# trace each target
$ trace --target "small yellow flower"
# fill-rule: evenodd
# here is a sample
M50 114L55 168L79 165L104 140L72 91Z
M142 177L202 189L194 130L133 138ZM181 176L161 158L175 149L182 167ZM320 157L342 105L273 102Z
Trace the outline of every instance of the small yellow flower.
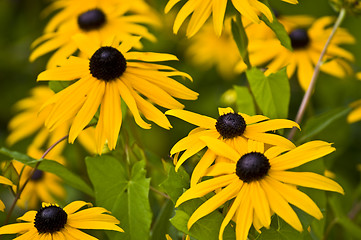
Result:
M269 32L265 32L268 36L267 38L256 35L248 34L249 40L249 55L250 61L253 66L265 66L267 70L266 74L274 73L280 69L287 66L287 71L289 78L297 71L297 77L302 88L306 90L310 82L314 71L314 67L317 63L324 46L332 30L333 17L323 17L313 22L311 26L305 27L305 16L292 18L292 23L286 24L291 19L285 17L283 21L290 36L293 52L282 46L275 35L269 36ZM353 73L352 68L349 63L354 61L353 54L339 46L343 44L351 44L355 43L354 37L345 29L339 28L330 44L323 60L324 62L321 67L321 71L340 78L344 78ZM244 72L248 67L242 62L235 68L239 72ZM264 26L260 25L258 29L259 34L263 32ZM254 25L252 30L255 31L258 26Z
M173 28L174 33L177 33L179 29L187 17L192 14L190 21L187 28L187 37L191 37L199 31L211 14L213 17L213 21L214 29L217 35L220 36L222 32L223 27L223 23L225 16L227 4L228 0L187 0L183 7L180 10L175 20ZM270 21L274 20L270 9L266 5L261 2L257 0L244 0L240 1L236 0L231 0L234 7L238 12L249 19L255 23L260 23L261 21L258 16L259 12L260 13L264 14ZM168 13L180 0L169 0L165 8L165 12ZM283 1L294 4L299 2L296 0L281 0Z
M30 61L33 61L39 57L55 50L48 63L48 68L55 67L79 49L77 45L73 40L72 37L80 33L85 34L96 41L100 42L111 37L116 37L122 41L131 36L141 36L152 41L156 40L155 36L150 33L144 24L156 24L158 20L151 16L140 11L133 11L138 9L133 1L93 0L79 0L75 1L63 0L53 1L47 11L59 10L49 22L45 29L45 34L33 42L32 46L34 49L30 56ZM145 7L143 1L138 1L143 3L141 10ZM136 47L142 47L140 41Z
M207 169L206 175L212 178L193 186L181 195L175 204L178 206L188 200L202 197L211 192L216 191L215 195L202 204L191 216L188 222L189 230L195 222L220 207L225 203L234 199L220 227L219 239L222 240L224 229L233 218L236 223L236 240L246 240L251 224L258 232L263 227L269 228L271 221L271 217L274 212L294 228L299 231L303 230L302 224L290 204L295 206L317 219L321 219L323 215L317 205L305 194L294 187L299 186L344 193L341 186L332 180L316 173L308 172L293 172L288 170L327 155L335 150L330 144L322 141L312 141L290 150L278 147L271 147L265 150L263 143L249 140L247 150L237 145L233 148L220 140L205 136L200 139L221 159Z
M153 105L153 103L168 109L180 109L185 106L173 98L192 100L197 99L198 94L170 77L180 76L192 79L189 75L167 66L153 63L178 59L174 55L149 52L137 52L129 51L135 44L139 43L139 38L130 38L120 44L116 41L105 42L101 45L83 35L76 35L75 40L82 53L82 57L71 57L57 68L50 69L39 74L37 81L76 81L52 97L45 103L44 107L50 106L50 111L44 123L51 131L71 118L72 122L69 134L69 143L73 142L91 120L100 107L99 119L95 130L97 151L100 154L104 145L107 140L110 151L114 149L116 145L122 121L121 100L125 102L132 113L137 124L142 128L149 129L151 125L144 121L140 115L140 112L149 120L154 122L160 126L167 129L171 128L169 121L163 113Z
M236 113L230 108L219 108L219 118L215 119L184 110L169 110L165 114L177 117L194 125L199 126L190 132L188 136L177 142L170 151L171 155L176 154L176 170L189 158L206 147L206 143L200 140L201 137L206 136L216 139L220 139L231 146L237 146L242 148L246 148L248 139L256 140L271 145L276 145L287 149L291 149L295 147L293 143L287 139L279 135L266 132L286 128L299 127L297 123L284 119L277 119L271 120L265 116L259 115L251 116L241 113ZM212 164L215 158L215 154L211 151L207 150L197 165L193 172L191 181L191 185L195 185L203 175L206 168ZM178 160L178 155L184 151L184 152Z
M92 204L81 201L75 201L62 208L55 204L51 204L43 203L42 208L37 211L29 211L17 220L24 222L2 226L0 229L0 234L20 234L21 236L14 239L31 240L58 240L97 239L77 229L98 229L111 230L120 232L124 231L117 225L120 222L105 209L100 207L94 207L78 211L80 209L86 206L90 207Z

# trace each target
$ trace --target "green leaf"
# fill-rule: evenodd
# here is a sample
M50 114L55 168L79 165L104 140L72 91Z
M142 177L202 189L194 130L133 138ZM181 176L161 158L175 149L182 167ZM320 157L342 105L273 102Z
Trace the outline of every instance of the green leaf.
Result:
M192 214L204 201L200 199L193 199L182 204L176 211L176 215L171 219L171 223L179 230L191 236L198 240L218 240L219 230L224 217L219 211L214 211L211 213L200 219L188 230L187 223L189 219ZM235 235L234 228L232 228L229 223L224 232L223 237L224 240L235 240Z
M57 93L64 89L70 85L70 82L66 81L49 81L49 88L55 92L56 93Z
M168 168L168 176L166 180L162 183L160 185L164 190L170 197L174 204L175 204L177 200L183 192L184 190L189 188L190 178L188 174L182 167L178 169L178 172L176 172L174 166L170 163L166 163L166 168Z
M341 107L343 108L333 109L331 110L322 114L309 118L302 129L302 134L300 138L298 140L299 144L307 141L311 139L316 135L327 129L331 124L340 119L347 116L347 114L352 110L348 107Z
M107 232L111 240L115 239L144 240L149 239L150 226L152 218L148 195L149 191L150 180L146 178L145 164L144 160L136 162L128 175L123 165L114 157L103 155L104 156L90 157L86 157L86 164L89 177L94 187L97 205L102 206L111 211L113 215L121 221L120 226L124 229L125 233L111 232Z
M296 230L293 228L279 217L275 215L272 219L271 226L269 229L262 228L261 233L257 238L257 239L264 240L288 240L292 239L293 240L312 240L311 236L307 230L302 231L301 233Z
M155 240L164 239L165 233L167 235L170 224L169 218L170 219L174 211L174 205L172 201L170 200L166 200L162 207L158 216L153 225L151 235L151 240Z
M11 151L5 148L1 148L0 153L1 153L11 158L29 166L34 167L39 161L41 162L38 168L40 170L54 174L61 178L65 183L91 196L94 196L93 190L81 178L70 171L64 166L56 161L43 159L37 160L19 152Z
M251 69L246 71L246 75L252 92L259 107L262 111L265 116L272 118L287 118L288 114L288 110L290 99L290 89L289 82L286 71L286 68L283 68L279 71L270 75L267 78L262 71L256 68Z
M284 27L277 19L272 11L271 11L273 16L273 20L271 23L263 14L260 18L267 26L271 28L276 35L282 45L288 49L292 51L293 51L290 38L287 32ZM265 0L264 3L269 9L272 9L269 4L267 0Z
M245 29L243 25L241 17L238 15L236 16L236 20L235 22L232 18L231 24L231 28L233 37L236 43L239 50L241 56L244 62L247 66L249 68L251 68L250 59L249 61L248 44L248 38L246 34Z
M236 103L238 112L247 113L245 114L251 115L255 115L256 111L255 110L255 106L253 98L247 87L234 85L234 90L236 91L237 97Z

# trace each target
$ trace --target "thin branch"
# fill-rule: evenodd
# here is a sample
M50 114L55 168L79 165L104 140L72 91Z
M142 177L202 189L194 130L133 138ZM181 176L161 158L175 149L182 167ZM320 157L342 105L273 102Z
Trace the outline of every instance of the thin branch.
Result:
M341 9L339 13L338 17L334 25L331 33L322 51L318 61L315 67L311 81L307 90L303 98L302 102L300 106L295 120L299 125L302 120L304 115L304 114L309 102L317 81L318 76L320 71L320 67L322 66L324 56L337 30L341 24L346 14L346 10L345 9ZM294 127L290 132L288 138L288 139L292 140L296 132L297 128Z
M152 186L150 186L150 190L151 190L156 193L162 196L167 199L170 199L170 196L158 190Z

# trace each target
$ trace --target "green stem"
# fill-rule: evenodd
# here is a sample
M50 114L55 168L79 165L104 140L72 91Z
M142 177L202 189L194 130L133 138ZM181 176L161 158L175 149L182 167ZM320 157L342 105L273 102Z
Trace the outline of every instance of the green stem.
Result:
M318 61L315 67L311 81L307 90L304 96L301 104L298 111L295 121L299 124L300 124L303 118L304 114L309 102L317 81L318 76L320 71L320 67L322 66L324 56L337 30L346 16L346 11L345 9L341 9L339 13L338 17L334 25L331 33L322 51ZM297 128L293 128L290 132L288 139L292 140L296 132Z
M5 225L8 223L14 209L18 200L19 200L22 193L26 186L30 180L32 176L38 167L40 165L41 161L39 161L34 167L26 180L20 189L18 190L14 200L7 214L4 224ZM68 138L68 134L60 139L48 148L41 157L40 160L41 160L45 158L48 153L61 142L66 139ZM19 181L20 183L20 180Z

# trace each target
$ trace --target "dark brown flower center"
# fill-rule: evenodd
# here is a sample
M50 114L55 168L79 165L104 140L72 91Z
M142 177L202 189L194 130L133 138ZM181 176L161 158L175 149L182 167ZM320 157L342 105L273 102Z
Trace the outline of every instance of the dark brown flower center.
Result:
M83 13L80 15L79 15L77 20L79 28L83 30L84 31L89 31L98 29L102 27L106 22L106 16L102 10L98 9L94 9Z
M42 180L44 176L44 172L38 169L36 169L31 177L31 181L36 182Z
M121 52L116 49L112 47L101 47L94 53L90 59L89 66L90 72L92 76L100 80L109 81L118 78L125 72L126 66L126 60Z
M67 222L67 218L68 216L66 212L61 208L57 206L53 205L45 207L44 207L39 210L36 215L34 223L35 228L38 230L38 233L53 233L59 231L64 228L64 227Z
M246 128L246 123L243 117L240 115L236 113L229 113L222 115L217 119L216 126L215 126L220 135L225 139L233 138L239 136L241 136L244 132Z
M243 181L247 183L249 183L253 181L259 180L265 177L267 174L271 166L270 165L269 161L265 155L264 157L264 154L257 152L252 152L244 155L239 159L236 165L236 175Z
M291 44L293 49L300 49L304 48L308 46L310 42L310 39L306 30L304 29L294 29L289 35L289 36L291 40Z

